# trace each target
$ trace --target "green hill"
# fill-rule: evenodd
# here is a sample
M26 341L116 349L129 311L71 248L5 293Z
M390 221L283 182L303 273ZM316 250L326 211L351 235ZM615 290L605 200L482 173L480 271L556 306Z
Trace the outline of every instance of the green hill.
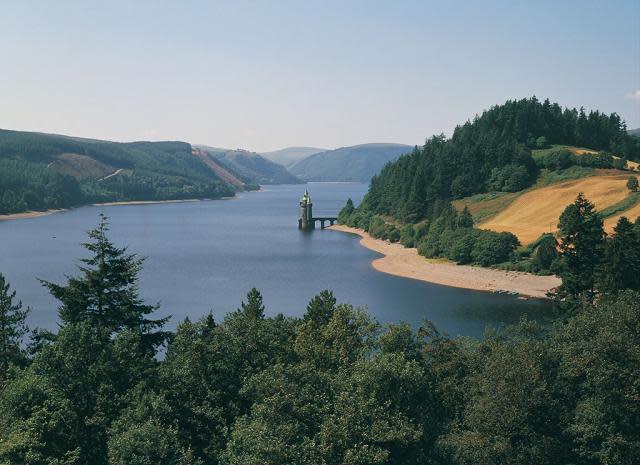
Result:
M640 137L640 128L638 128L634 129L628 130L628 133L633 136L638 137Z
M386 166L374 180L362 206L372 213L389 215L398 219L412 221L437 217L450 200L492 191L515 192L532 186L541 170L532 156L532 150L551 144L587 147L595 151L614 153L629 160L640 160L640 140L627 134L622 119L616 114L607 115L599 112L562 108L556 103L542 102L534 98L510 101L500 106L495 106L456 128L450 140L441 135L430 138L424 146ZM593 162L602 167L599 157L593 157Z
M289 172L281 165L269 160L257 153L241 150L227 150L204 146L197 146L217 162L226 168L238 174L245 181L257 184L295 184L302 182L296 177Z
M363 228L375 236L417 247L420 254L430 258L443 257L462 263L476 263L484 266L504 264L511 259L523 260L514 267L523 271L549 272L549 263L540 266L529 260L544 243L551 255L555 249L541 239L542 233L554 233L561 212L581 193L593 200L605 221L605 229L610 232L622 213L633 219L637 216L639 197L627 187L628 180L636 174L640 157L640 139L629 135L621 118L615 113L608 115L599 112L562 108L556 103L540 102L534 97L495 106L457 128L449 140L443 135L431 137L425 145L389 164L371 182L370 189L357 209L349 202L339 215L342 223ZM519 244L527 245L526 249L515 251Z
M290 147L274 151L259 153L264 157L274 162L282 165L288 167L297 162L303 159L320 152L326 151L326 149L310 147Z
M388 162L396 159L401 155L410 152L412 147L407 145L386 143L372 143L347 147L316 153L290 166L289 170L297 176L307 181L338 181L369 182Z
M40 133L0 130L0 214L68 207L95 202L145 200L160 200L198 198L213 198L232 195L237 188L221 180L211 168L194 155L190 144L183 142L142 142L122 143Z

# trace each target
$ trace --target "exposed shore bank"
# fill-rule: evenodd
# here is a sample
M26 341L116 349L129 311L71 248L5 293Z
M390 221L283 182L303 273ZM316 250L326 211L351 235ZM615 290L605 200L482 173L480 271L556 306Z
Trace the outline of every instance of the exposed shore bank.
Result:
M141 205L155 204L174 203L195 202L211 200L228 200L236 198L234 197L219 197L221 198L209 199L188 199L168 200L146 201L129 201L113 202L97 203L82 205L72 208L79 208L87 206L92 206L96 207L103 206ZM0 215L0 221L8 220L25 219L40 217L60 212L66 211L69 209L50 209L52 210L40 211L32 211L12 214Z
M65 211L65 209L51 209L53 210L39 211L32 211L12 214L0 215L0 221L10 220L23 219L34 218L48 215L60 212Z
M109 202L89 204L92 206L110 206L133 205L161 204L168 203L178 203L193 202L197 202L211 199L180 199L176 200L164 200L142 201L123 201ZM224 198L214 199L216 200L226 199L230 197L223 197Z
M342 225L335 225L326 229L354 234L361 237L360 244L385 256L374 260L371 265L378 271L398 276L415 279L436 284L481 291L516 293L523 296L538 298L547 298L546 294L561 284L560 278L553 276L539 276L527 273L501 270L442 262L427 259L419 255L416 248L406 248L398 243L392 243L372 237L363 230Z

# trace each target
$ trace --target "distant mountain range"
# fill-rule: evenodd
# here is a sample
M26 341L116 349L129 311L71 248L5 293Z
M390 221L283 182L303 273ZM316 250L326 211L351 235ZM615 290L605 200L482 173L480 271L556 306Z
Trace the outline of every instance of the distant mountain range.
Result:
M289 171L298 177L306 181L362 182L369 182L374 175L378 174L385 164L396 159L401 155L410 152L414 147L407 145L388 143L371 143L335 149L316 153L288 166Z
M323 148L307 147L289 147L275 151L259 153L264 157L274 162L282 165L288 167L297 162L314 154L328 150Z
M367 144L330 150L308 147L291 147L263 154L238 149L233 150L176 141L152 142L145 141L125 143L61 135L0 129L0 215L27 211L65 208L92 203L122 201L173 200L199 198L215 198L233 195L236 191L257 189L260 184L293 184L308 181L357 181L368 182L386 163L411 150L411 146L396 144ZM287 168L273 160L287 164Z
M635 128L637 129L633 129L626 131L631 135L636 137L640 137L640 128Z
M280 164L274 162L257 153L241 150L229 150L199 145L197 148L205 152L219 164L228 170L238 174L243 181L252 183L263 184L292 184L301 183L302 181L288 171Z

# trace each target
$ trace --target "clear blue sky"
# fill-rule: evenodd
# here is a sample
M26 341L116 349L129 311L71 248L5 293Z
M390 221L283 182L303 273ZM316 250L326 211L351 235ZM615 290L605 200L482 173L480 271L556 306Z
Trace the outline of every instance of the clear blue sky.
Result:
M534 95L571 106L619 113L631 127L640 127L640 1L395 1L154 1L7 1L0 8L0 127L60 133L116 140L181 140L224 147L269 150L295 145L330 147L382 141L419 144L435 132L450 134L455 125L504 100Z

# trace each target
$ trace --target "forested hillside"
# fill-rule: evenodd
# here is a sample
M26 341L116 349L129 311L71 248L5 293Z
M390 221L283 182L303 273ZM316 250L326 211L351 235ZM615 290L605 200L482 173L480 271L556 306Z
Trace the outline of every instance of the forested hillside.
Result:
M240 175L241 178L247 182L255 184L294 184L301 183L300 179L293 175L283 166L268 159L259 154L243 150L228 150L220 149L204 146L197 146L217 162L226 168Z
M494 107L456 129L450 139L440 136L431 137L423 147L387 166L372 181L362 208L373 213L390 215L396 218L413 222L437 216L450 200L488 191L520 191L535 182L540 171L531 155L531 150L551 144L564 144L612 153L629 160L640 160L640 140L627 134L625 124L617 114L606 115L600 112L561 108L557 103L541 102L534 98L511 101Z
M234 194L234 188L224 182L205 164L192 154L192 145L182 142L144 142L120 143L46 134L0 130L0 214L26 211L68 207L87 203L110 201L185 199L190 198L215 198Z
M303 159L289 166L289 170L298 177L307 181L356 182L369 182L374 175L378 174L385 164L410 151L413 147L401 144L373 143L335 149L317 153Z
M621 223L614 240L605 250L598 247L604 237L587 203L579 201L564 220L567 241L583 237L575 232L588 230L587 241L561 243L569 264L564 289L580 296L574 311L547 328L525 319L512 328L488 331L484 340L448 337L427 320L417 329L401 322L383 326L364 310L337 303L332 293L324 290L306 305L303 318L268 316L260 292L253 288L236 311L216 320L211 313L196 321L184 320L173 333L164 329L167 320L141 299L136 284L142 261L109 241L104 221L90 233L86 259L77 275L58 283L43 283L60 303L58 332L30 331L25 324L28 311L15 299L15 293L0 273L0 463L11 465L34 464L97 465L280 465L284 464L439 465L567 465L633 465L639 454L640 305L638 257L618 253L626 246L637 247L640 240L640 224ZM585 260L602 252L617 266L607 272L614 281L595 297Z
M563 109L547 100L540 102L534 97L494 107L456 129L450 139L440 136L431 137L425 145L389 164L371 182L370 188L359 208L348 202L338 218L342 223L364 229L374 236L417 248L420 254L429 258L446 258L458 262L540 273L558 272L552 265L555 236L559 231L558 216L581 193L596 202L607 232L611 233L620 217L626 216L633 222L640 212L640 196L638 192L638 160L640 156L640 139L628 134L624 123L617 114L606 115L594 110L587 114L584 110Z

